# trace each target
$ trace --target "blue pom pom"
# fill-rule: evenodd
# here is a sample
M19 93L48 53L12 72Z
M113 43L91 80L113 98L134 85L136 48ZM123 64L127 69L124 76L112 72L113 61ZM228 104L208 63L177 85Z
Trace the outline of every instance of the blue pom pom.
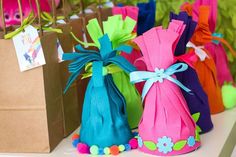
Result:
M72 144L76 149L77 146L79 142L80 144L80 141L81 140L77 139L73 141Z
M131 150L131 146L129 144L125 144L125 151L127 151Z
M138 136L138 132L133 132L133 137Z
M103 148L99 148L99 155L104 155L104 149Z

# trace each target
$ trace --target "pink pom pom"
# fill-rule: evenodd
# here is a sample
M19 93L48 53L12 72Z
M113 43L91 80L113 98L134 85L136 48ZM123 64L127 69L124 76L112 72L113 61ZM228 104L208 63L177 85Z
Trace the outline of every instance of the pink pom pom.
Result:
M136 138L134 138L129 141L129 145L130 145L132 149L137 149L138 147L138 142Z
M77 149L79 153L84 154L89 154L89 146L85 144L81 143L80 142L77 146Z

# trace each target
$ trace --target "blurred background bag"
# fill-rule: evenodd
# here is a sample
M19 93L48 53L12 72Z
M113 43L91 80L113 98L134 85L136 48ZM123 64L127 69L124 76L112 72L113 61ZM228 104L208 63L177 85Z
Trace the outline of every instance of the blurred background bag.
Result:
M44 55L46 61L45 65L24 72L20 72L14 45L12 39L8 40L0 39L0 66L2 69L0 72L0 123L1 121L0 130L0 152L50 152L63 138L64 133L63 129L62 92L61 81L59 77L60 73L58 61L58 56L56 42L57 44L57 34L50 32L48 33L44 33L40 38Z

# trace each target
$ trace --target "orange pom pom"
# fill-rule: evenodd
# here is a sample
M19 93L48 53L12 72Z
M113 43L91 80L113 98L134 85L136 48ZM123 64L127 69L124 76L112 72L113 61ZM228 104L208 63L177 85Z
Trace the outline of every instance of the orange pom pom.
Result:
M74 134L72 137L72 141L73 140L79 139L80 136L78 134Z
M110 154L113 155L118 155L119 153L119 147L115 145L111 147L110 148Z

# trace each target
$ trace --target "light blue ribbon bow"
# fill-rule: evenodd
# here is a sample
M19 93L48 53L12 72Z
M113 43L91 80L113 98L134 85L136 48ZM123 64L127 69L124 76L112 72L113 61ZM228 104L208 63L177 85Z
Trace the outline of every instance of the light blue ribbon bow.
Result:
M146 81L142 93L142 99L144 102L144 99L151 87L152 87L153 83L158 82L162 83L164 80L165 79L166 79L174 83L184 90L185 91L189 93L191 90L185 86L180 82L172 77L171 76L176 73L185 71L188 67L188 65L184 63L176 63L165 70L156 68L155 71L156 72L140 71L130 72L130 82L134 84L137 83L141 82Z
M223 34L219 33L213 33L212 36L220 38L223 38ZM217 40L213 40L211 41L217 45L219 45L220 41Z

